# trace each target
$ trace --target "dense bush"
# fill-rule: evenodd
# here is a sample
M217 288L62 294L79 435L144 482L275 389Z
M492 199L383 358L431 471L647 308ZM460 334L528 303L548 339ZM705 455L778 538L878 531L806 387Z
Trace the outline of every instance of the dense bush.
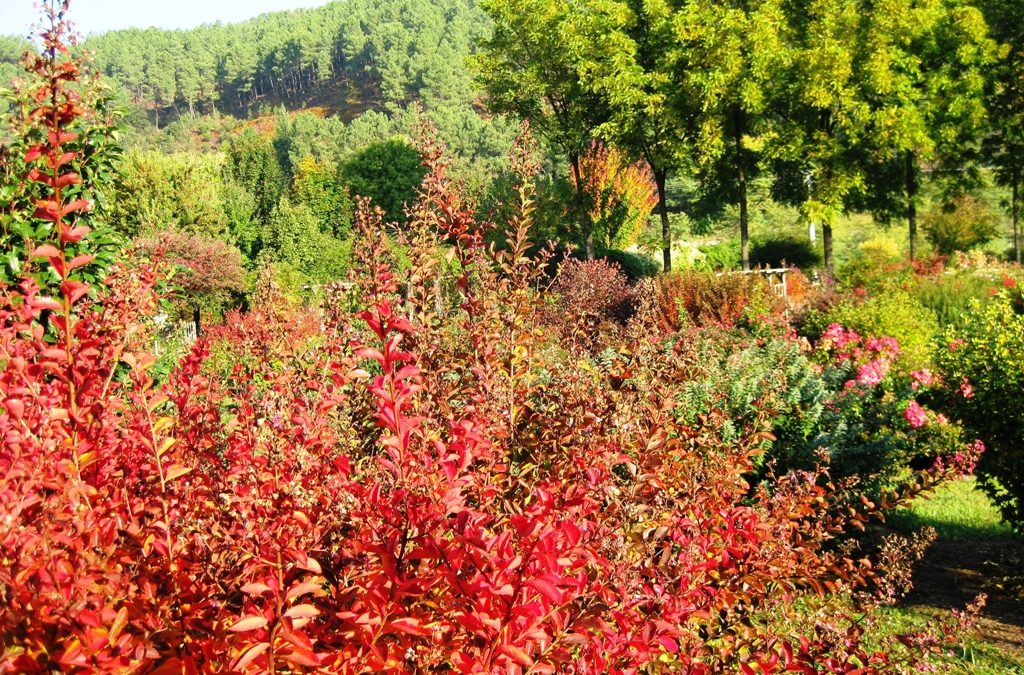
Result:
M635 294L627 279L616 266L603 260L581 261L570 258L562 263L555 281L551 287L557 307L557 323L570 329L569 337L586 336L593 337L601 333L600 324L609 321L624 324L635 312Z
M657 277L646 288L646 294L650 299L661 324L667 332L675 332L690 325L707 326L733 326L742 320L767 315L780 315L785 309L785 304L758 275L730 274L719 274L694 270L687 270Z
M939 324L934 312L925 307L906 291L895 288L866 297L842 296L831 308L811 310L803 321L802 332L812 338L818 339L829 325L838 324L866 336L888 336L896 339L901 349L896 361L897 365L904 373L932 367L933 342L939 331Z
M418 187L424 175L421 156L416 149L403 140L395 139L368 146L347 159L340 167L340 175L353 194L371 199L372 203L384 210L388 222L405 223L404 207L415 200Z
M699 246L699 252L703 255L695 261L695 268L712 271L727 271L739 269L741 265L740 241L736 240L727 240L727 241Z
M962 428L931 407L929 402L941 388L941 379L928 368L906 373L895 368L902 348L895 339L887 336L862 336L837 324L832 324L825 331L813 354L820 375L822 395L810 406L804 406L804 424L800 429L802 437L784 433L779 442L780 454L787 454L783 465L795 468L813 466L823 451L829 454L830 475L837 479L856 476L861 490L875 498L907 481L916 469L932 465L936 458L964 452L971 454L969 441Z
M1020 423L1024 416L1024 319L1024 300L1018 287L1003 292L998 299L984 303L974 300L962 325L949 328L944 335L948 348L939 352L939 361L951 385L956 414L991 447L979 465L981 484L999 507L1004 518L1019 531L1024 531L1024 426Z
M0 670L7 672L294 672L631 673L669 669L690 672L878 672L921 667L967 623L961 619L867 648L865 614L906 587L906 564L920 554L920 543L892 537L875 552L834 547L835 541L879 511L852 490L834 489L821 471L789 473L753 487L745 480L769 437L774 409L769 397L735 420L715 398L697 416L679 417L675 395L688 380L688 340L662 339L661 320L648 304L628 326L618 351L598 359L567 348L538 322L543 264L527 259L530 196L524 192L508 248L487 248L471 204L435 148L424 148L430 168L407 227L409 236L435 246L410 246L400 278L379 215L359 210L354 294L328 297L320 311L297 310L263 292L249 315L234 314L211 336L226 357L214 362L204 338L160 381L149 349L158 275L147 265L119 268L101 285L76 279L88 231L60 190L66 124L43 96L40 117L53 125L27 159L52 202L30 217L50 223L54 237L31 252L58 280L54 297L41 295L33 279L0 287L0 479ZM432 300L440 243L458 268L458 310L440 317ZM950 455L914 476L904 497L968 469L973 456ZM792 628L795 600L817 595L823 612L804 633ZM62 68L61 23L46 34L48 68ZM841 610L853 594L857 612ZM365 308L352 316L353 297Z
M793 266L804 269L819 266L821 262L821 256L809 240L805 238L790 236L777 236L765 238L756 238L751 241L750 260L752 266L775 268Z
M1000 219L998 213L984 204L979 198L965 194L955 197L951 203L925 214L922 220L922 227L929 241L937 252L948 256L957 251L966 251L985 244L998 234Z
M135 244L136 250L146 257L159 259L176 267L172 282L182 290L184 303L189 309L186 315L177 317L196 321L198 329L202 309L218 318L224 310L237 303L237 299L246 289L245 271L242 265L242 258L239 250L220 240L174 232L166 232L160 235L137 240Z
M972 304L974 300L985 301L996 295L1008 285L1016 285L1019 271L998 269L986 272L969 269L967 270L951 270L945 274L928 277L920 280L910 286L910 292L923 306L933 311L942 327L960 324L969 319L973 313Z
M662 265L657 261L643 254L613 249L601 252L600 257L618 266L626 277L633 281L657 275L662 270Z

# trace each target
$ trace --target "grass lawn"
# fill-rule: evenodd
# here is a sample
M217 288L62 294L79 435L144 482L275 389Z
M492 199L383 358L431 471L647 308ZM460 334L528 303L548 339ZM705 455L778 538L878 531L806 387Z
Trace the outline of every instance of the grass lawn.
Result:
M998 512L971 478L943 485L932 497L918 499L912 506L893 515L890 524L897 529L908 532L923 526L935 527L940 537L920 565L915 576L915 589L899 606L882 610L879 616L894 633L909 630L931 618L945 615L951 607L961 607L979 592L988 593L989 600L978 629L966 642L945 671L955 673L977 673L983 675L1024 674L1024 543L1000 522Z

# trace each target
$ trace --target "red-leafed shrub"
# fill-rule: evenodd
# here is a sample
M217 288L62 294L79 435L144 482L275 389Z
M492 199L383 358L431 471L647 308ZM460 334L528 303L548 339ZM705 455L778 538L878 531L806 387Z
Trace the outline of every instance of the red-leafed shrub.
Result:
M719 274L696 270L687 270L658 277L647 286L647 294L652 302L660 324L665 331L674 332L689 325L706 326L733 326L745 318L754 318L764 315L781 315L786 307L780 296L774 294L765 281L756 275L733 273Z
M636 300L634 288L616 265L603 260L583 261L568 257L559 268L557 277L550 288L554 302L549 315L552 326L557 326L568 341L593 344L599 336L613 334L617 326L623 325L634 313Z
M525 187L504 249L487 248L472 201L448 173L440 148L426 146L427 175L408 227L421 234L439 229L457 270L458 311L441 318L429 300L437 259L417 254L399 276L378 214L361 207L354 291L327 299L320 314L298 314L269 295L251 315L234 314L209 337L237 361L228 375L211 366L206 337L161 381L154 380L146 317L156 307L156 276L149 267L120 268L101 286L71 280L67 244L85 241L74 211L58 192L39 216L54 225L55 242L34 250L62 280L57 297L40 296L33 281L0 289L0 672L317 673L414 672L510 673L765 672L879 672L916 665L956 632L943 627L868 651L862 643L864 619L837 615L801 635L791 626L793 600L804 595L844 599L853 593L863 612L905 584L906 554L921 548L892 540L875 555L846 553L835 541L870 516L875 508L831 487L822 472L795 472L753 487L745 481L771 430L772 406L757 408L737 425L719 405L690 420L677 416L673 395L688 378L686 343L662 340L653 320L640 315L624 333L615 359L600 361L562 346L561 337L538 322L543 262L528 262L529 196ZM59 119L48 142L33 150L59 183L62 151ZM958 470L939 463L918 483L924 487Z

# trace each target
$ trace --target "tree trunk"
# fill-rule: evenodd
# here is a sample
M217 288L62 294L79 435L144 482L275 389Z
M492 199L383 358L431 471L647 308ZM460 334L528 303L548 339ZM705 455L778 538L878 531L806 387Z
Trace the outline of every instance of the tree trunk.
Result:
M830 224L822 223L822 237L824 252L824 263L827 273L830 278L834 276L835 269L833 253L833 243L832 228Z
M198 338L201 334L201 314L200 309L197 305L193 305L193 321L195 328L196 337Z
M906 155L906 181L907 213L909 232L909 254L910 260L915 260L917 256L917 224L916 201L917 190L916 173L916 159L913 152L908 151Z
M738 107L733 109L735 153L735 160L737 173L740 228L742 269L747 272L750 268L749 233L749 223L747 189L747 181L743 156L742 140L743 124L743 113Z
M1013 253L1015 262L1019 265L1021 264L1020 229L1019 227L1019 196L1020 178L1019 171L1014 168L1012 178L1011 212L1013 235Z
M575 199L578 219L581 232L583 238L586 258L589 262L595 259L595 249L593 237L593 228L586 202L585 188L583 182L582 170L579 155L570 156L570 162L573 173L575 192Z
M663 269L665 273L670 273L672 268L671 259L671 233L667 203L666 188L667 172L663 169L654 171L655 180L658 194L658 209L660 217L662 233L663 251Z

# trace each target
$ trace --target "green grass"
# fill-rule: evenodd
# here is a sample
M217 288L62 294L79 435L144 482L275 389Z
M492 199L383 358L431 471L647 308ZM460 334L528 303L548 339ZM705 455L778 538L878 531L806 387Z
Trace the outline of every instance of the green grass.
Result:
M1024 675L1024 661L1015 658L995 645L986 642L971 634L964 640L962 645L954 650L954 656L937 664L940 673L986 675ZM918 607L883 607L876 610L875 615L879 631L888 634L904 634L913 632L922 628L930 621L948 619L948 611L943 611Z
M910 532L925 526L934 527L942 540L962 542L966 545L982 542L1012 542L1014 536L1008 526L1001 522L998 512L986 495L978 488L974 478L945 483L933 495L919 498L907 509L902 509L890 516L890 524L900 531ZM944 665L940 672L986 675L1024 675L1024 658L982 640L976 634L967 637L953 659ZM948 616L948 611L927 607L906 607L879 608L878 616L881 626L886 632L898 633L910 631L923 625L928 621Z
M909 509L900 509L890 517L890 524L902 531L912 531L925 526L935 527L941 539L963 541L975 541L979 539L997 539L1013 537L1010 528L1001 521L998 511L988 498L978 487L974 478L945 483L932 495L918 498Z

